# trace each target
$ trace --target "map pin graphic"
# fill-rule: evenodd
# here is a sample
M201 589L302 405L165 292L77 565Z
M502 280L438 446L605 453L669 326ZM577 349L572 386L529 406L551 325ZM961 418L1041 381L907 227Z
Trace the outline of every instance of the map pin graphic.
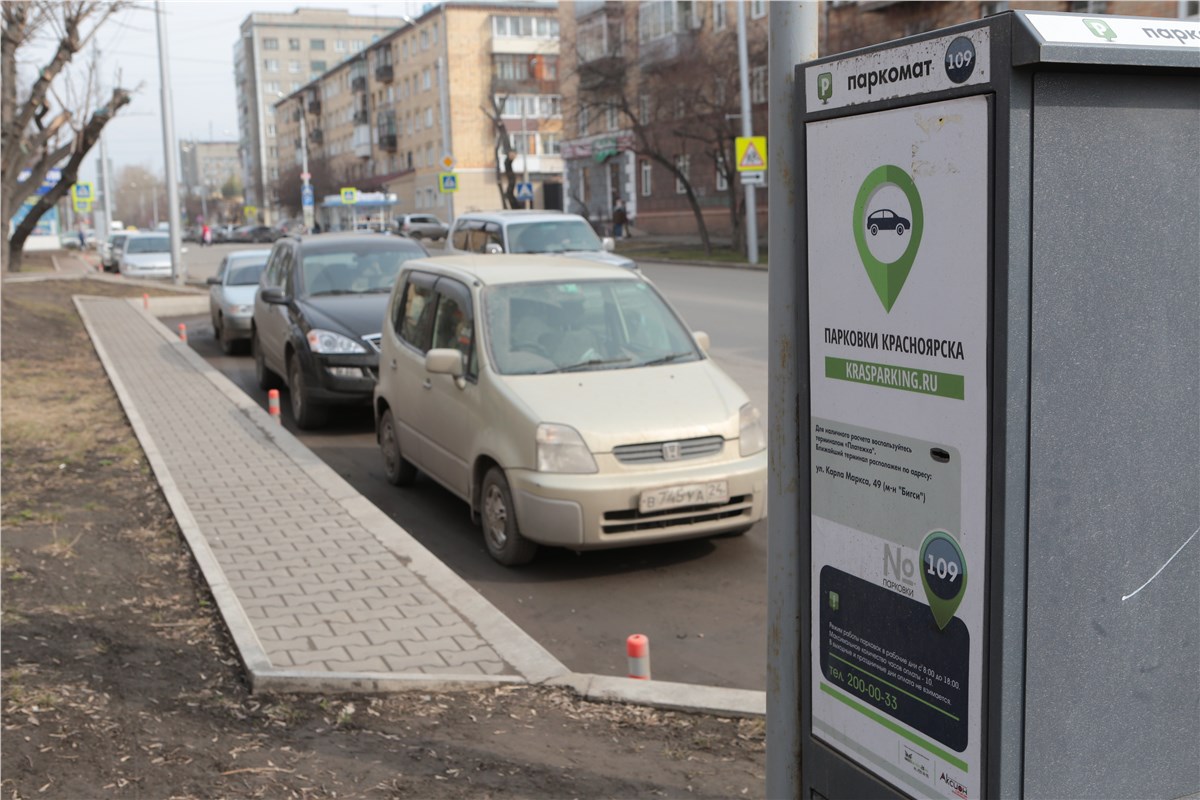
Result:
M855 244L869 279L885 309L889 314L914 264L923 234L923 206L915 182L903 168L893 165L882 165L871 171L861 185L854 204L852 225ZM890 184L901 190L909 203L911 219L907 219L894 230L907 238L907 246L899 258L892 262L884 262L874 256L867 242L867 232L871 224L868 218L870 202L880 189Z
M940 630L944 630L954 616L964 596L967 579L965 560L961 548L951 535L944 531L933 531L926 536L921 547L922 581L933 616Z

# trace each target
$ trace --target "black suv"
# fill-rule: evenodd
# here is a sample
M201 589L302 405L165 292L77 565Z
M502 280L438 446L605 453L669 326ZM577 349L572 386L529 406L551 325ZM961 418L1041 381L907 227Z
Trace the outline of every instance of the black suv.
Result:
M428 254L421 243L395 236L345 234L314 237L283 237L275 243L261 278L253 312L251 336L257 382L262 389L278 388L283 381L288 387L293 418L300 429L312 429L326 423L329 404L370 404L377 376L380 333L390 291L404 261Z

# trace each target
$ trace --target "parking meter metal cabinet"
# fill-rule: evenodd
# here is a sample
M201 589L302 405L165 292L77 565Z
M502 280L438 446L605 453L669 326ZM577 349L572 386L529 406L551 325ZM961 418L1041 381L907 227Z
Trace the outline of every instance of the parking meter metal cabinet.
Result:
M1018 12L797 66L797 225L804 229L794 341L809 357L798 400L801 434L793 455L801 477L797 531L772 528L771 536L796 536L800 578L797 648L773 655L799 663L799 784L789 792L804 798L915 797L1180 797L1200 790L1200 232L1200 25L1186 21Z

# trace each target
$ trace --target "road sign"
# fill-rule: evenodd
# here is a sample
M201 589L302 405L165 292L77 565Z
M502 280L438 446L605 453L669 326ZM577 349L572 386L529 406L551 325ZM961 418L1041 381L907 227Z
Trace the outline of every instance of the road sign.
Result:
M441 164L446 171L452 171L456 165L456 161L452 155L447 154L442 157Z
M71 189L71 195L74 200L79 201L85 201L90 202L94 197L94 188L92 182L76 182Z
M256 206L250 205L246 205L243 210L244 216L248 220L253 220L256 216L258 210Z
M351 187L343 187L340 191L342 204L347 205L355 205L358 201L358 192L357 188Z
M457 178L456 174L452 172L443 172L439 174L439 188L441 193L452 193L458 191Z
M314 204L314 193L312 185L303 185L301 188L301 195L302 207L312 207Z
M92 201L88 199L81 199L77 198L73 200L73 207L75 212L86 214L91 212L92 205Z
M534 200L534 191L532 182L520 182L516 184L515 193L516 199L521 202L529 202Z
M740 178L742 185L754 185L752 186L766 185L765 177L766 173L762 171L754 172L740 172Z
M754 136L752 137L737 137L735 141L735 150L738 172L766 171L767 167L766 155L767 151L767 136Z

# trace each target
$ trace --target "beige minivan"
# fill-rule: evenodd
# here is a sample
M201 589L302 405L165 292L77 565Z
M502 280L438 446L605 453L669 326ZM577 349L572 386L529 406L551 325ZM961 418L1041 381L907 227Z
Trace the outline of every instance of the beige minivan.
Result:
M419 469L468 502L481 523L487 549L498 562L512 566L530 561L540 544L585 550L745 532L766 515L766 460L764 423L742 389L707 356L707 335L690 331L652 284L637 273L619 267L543 255L460 255L406 261L394 286L382 332L379 377L374 398L377 437L390 483L411 484Z

